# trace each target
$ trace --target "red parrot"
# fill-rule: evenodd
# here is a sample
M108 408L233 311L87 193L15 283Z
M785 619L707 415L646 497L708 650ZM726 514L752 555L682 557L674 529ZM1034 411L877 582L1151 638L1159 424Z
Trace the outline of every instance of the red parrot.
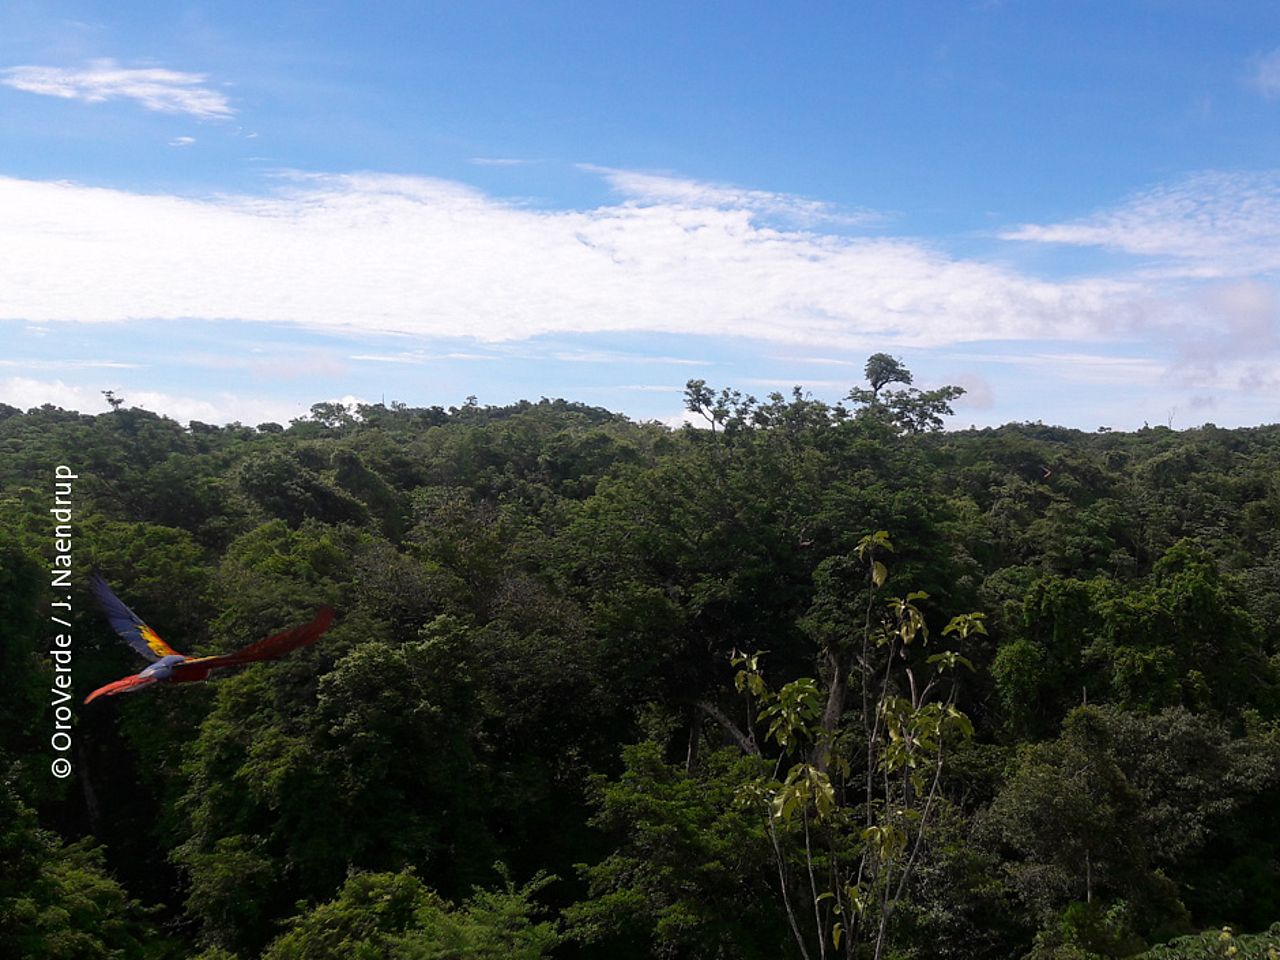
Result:
M93 594L117 634L152 664L141 672L106 685L92 692L83 702L88 703L100 696L108 696L134 691L155 683L181 683L205 680L213 669L278 658L295 649L314 643L331 625L334 615L332 607L323 607L311 622L268 637L232 653L217 656L189 657L177 653L115 595L101 576L95 574L90 583Z

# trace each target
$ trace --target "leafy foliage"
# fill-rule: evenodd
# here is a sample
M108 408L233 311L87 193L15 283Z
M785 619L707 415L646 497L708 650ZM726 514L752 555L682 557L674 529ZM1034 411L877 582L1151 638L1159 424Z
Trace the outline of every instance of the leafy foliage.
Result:
M334 900L319 905L290 920L290 930L273 941L262 954L262 960L446 960L463 957L479 960L537 960L546 956L560 939L555 922L534 920L537 909L532 899L550 880L539 877L519 889L510 884L501 892L478 891L457 909L425 887L411 872L392 874L355 874L347 879Z

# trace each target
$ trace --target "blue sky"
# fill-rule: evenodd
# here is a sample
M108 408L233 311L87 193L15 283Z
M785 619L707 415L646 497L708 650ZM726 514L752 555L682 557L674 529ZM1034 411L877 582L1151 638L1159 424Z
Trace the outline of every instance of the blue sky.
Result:
M103 388L182 420L284 422L324 399L450 404L562 396L675 423L689 377L762 395L797 384L833 401L858 382L866 355L882 350L902 357L921 385L963 384L955 426L1034 419L1088 428L1273 422L1280 393L1280 4L1256 2L898 2L846 4L648 3L163 4L9 3L0 8L0 401L100 410Z

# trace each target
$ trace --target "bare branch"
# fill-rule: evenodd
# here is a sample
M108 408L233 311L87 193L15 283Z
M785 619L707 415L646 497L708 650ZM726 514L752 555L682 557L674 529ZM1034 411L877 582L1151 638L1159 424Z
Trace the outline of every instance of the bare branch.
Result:
M721 710L714 704L704 699L696 702L697 707L715 720L734 740L745 753L758 756L760 752L756 744Z

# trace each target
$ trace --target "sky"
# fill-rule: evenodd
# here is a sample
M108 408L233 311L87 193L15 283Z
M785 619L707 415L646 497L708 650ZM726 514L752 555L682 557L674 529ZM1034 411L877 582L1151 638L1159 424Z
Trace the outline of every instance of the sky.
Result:
M1280 416L1280 5L1273 2L898 0L806 4L649 2L107 3L15 1L0 4L0 401L25 409L45 403L91 412L107 409L102 390L183 421L287 423L320 401L457 405L561 397L677 425L689 378L763 397L796 385L832 403L860 383L869 353L900 356L920 387L964 386L952 427L1034 420L1083 428L1269 424Z

